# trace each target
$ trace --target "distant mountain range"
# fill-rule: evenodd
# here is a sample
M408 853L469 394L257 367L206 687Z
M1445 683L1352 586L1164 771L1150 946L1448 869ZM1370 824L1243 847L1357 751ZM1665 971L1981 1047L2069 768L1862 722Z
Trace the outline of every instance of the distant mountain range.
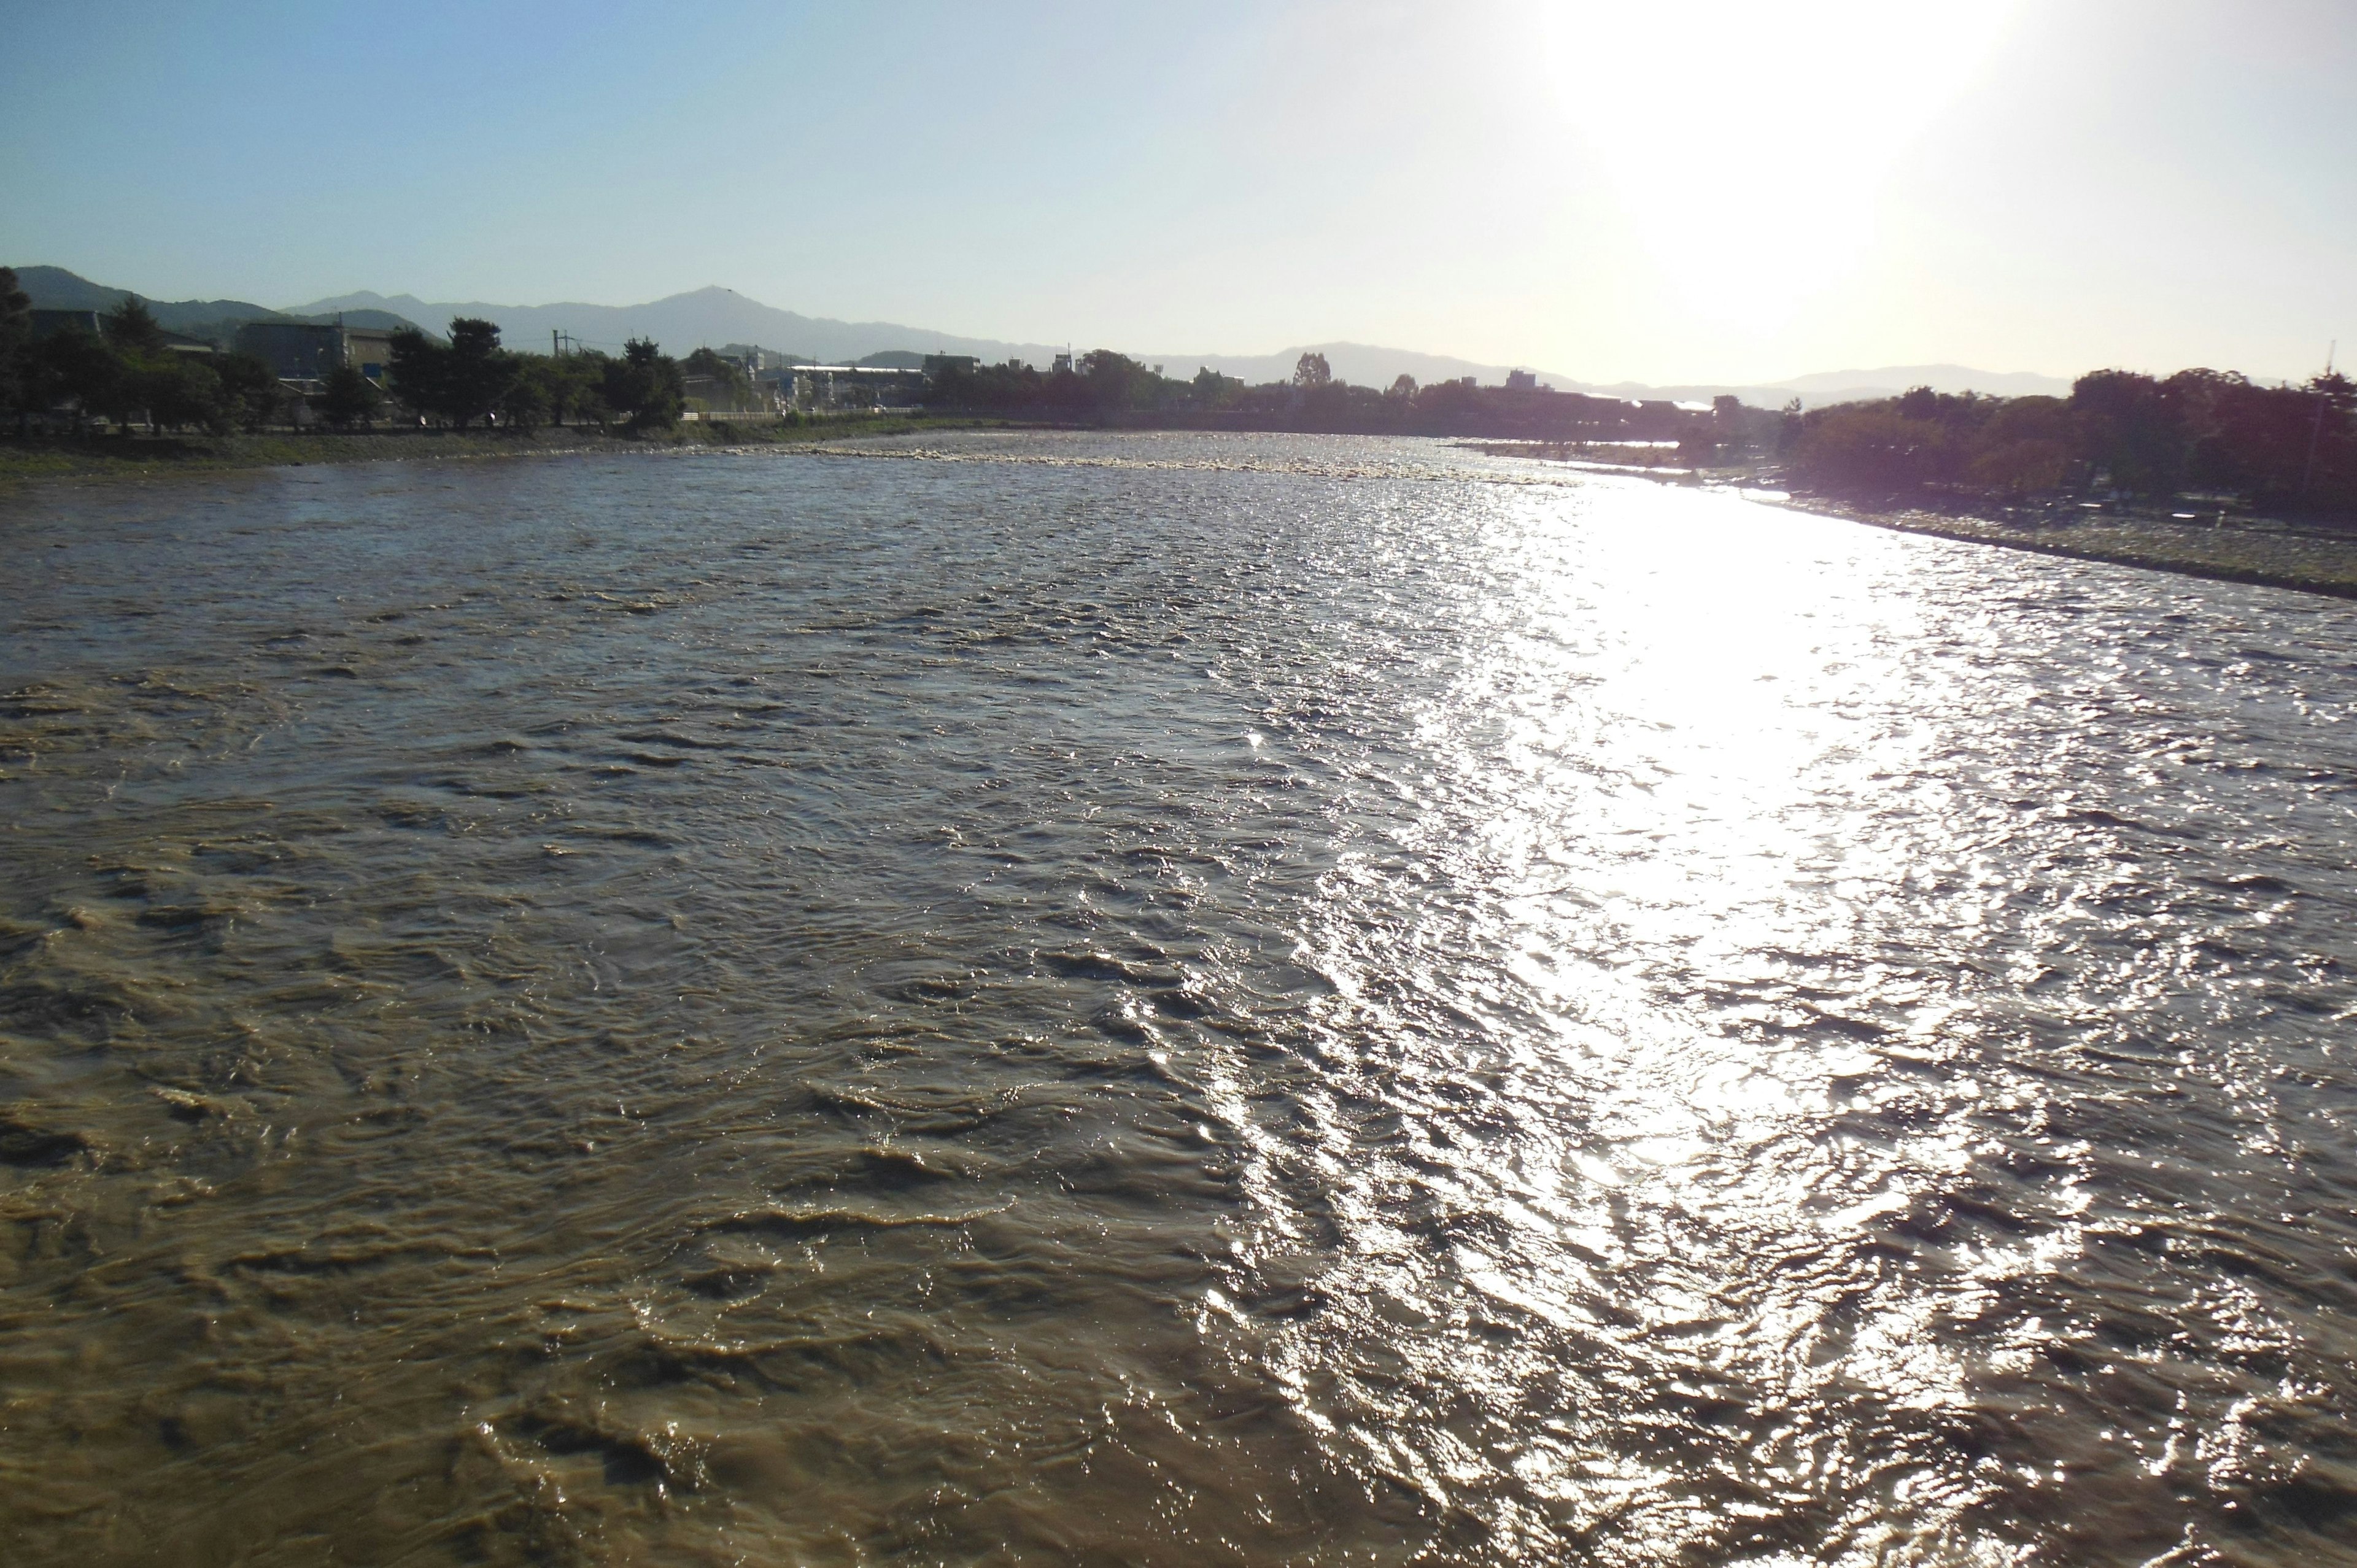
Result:
M409 295L350 294L278 309L234 300L147 301L161 326L178 333L225 340L243 320L308 320L381 328L414 325L438 332L456 316L496 321L511 347L535 349L553 332L566 333L585 346L616 352L630 337L651 338L674 352L732 344L759 345L807 360L835 363L934 352L972 355L993 363L1013 359L1045 367L1063 346L980 338L886 322L846 322L780 310L716 285L640 305L621 306L571 303L527 306L476 302L426 302ZM2029 372L1990 372L1956 365L1918 365L1813 373L1770 384L1600 384L1538 370L1539 381L1563 391L1624 398L1700 402L1728 392L1755 406L1779 406L1797 397L1805 406L1891 396L1918 384L1946 392L1975 391L1996 395L2067 394L2069 381ZM1387 386L1402 373L1426 383L1470 376L1486 384L1502 383L1512 367L1370 345L1337 342L1297 346L1262 355L1144 353L1132 356L1182 378L1202 366L1255 383L1288 379L1303 352L1322 352L1336 377L1361 385ZM59 267L34 265L16 269L36 308L106 309L119 303L127 290L91 282Z
M170 301L148 299L145 301L161 327L169 331L192 337L226 341L240 324L250 321L333 321L335 317L274 310L250 302L225 299ZM131 291L91 282L65 269L42 264L15 268L34 308L106 311L114 308ZM412 324L404 318L386 313L361 311L346 317L346 325L391 328Z

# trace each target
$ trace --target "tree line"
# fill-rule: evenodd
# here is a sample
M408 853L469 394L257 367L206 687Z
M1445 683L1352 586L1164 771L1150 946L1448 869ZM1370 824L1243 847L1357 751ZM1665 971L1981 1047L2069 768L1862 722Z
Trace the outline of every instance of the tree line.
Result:
M450 321L447 339L438 341L413 327L393 334L389 378L394 393L414 414L464 430L478 421L526 434L545 423L620 424L634 431L675 424L683 411L684 377L712 352L699 349L684 367L649 339L630 338L619 358L591 349L557 357L502 349L498 326L483 319L459 317Z
M1928 491L2013 500L2064 493L2114 493L2158 503L2190 495L2242 500L2267 511L2357 515L2357 384L2330 372L2297 386L2264 386L2237 374L2194 368L2161 378L2116 369L2081 376L2067 397L2000 398L1914 389L1898 398L1817 409L1803 416L1792 456L1792 478L1806 488L1864 499L1899 498Z
M1487 387L1454 380L1423 386L1405 374L1383 389L1349 384L1335 376L1322 353L1303 353L1290 380L1254 385L1203 367L1191 378L1173 378L1113 350L1098 349L1045 373L1023 364L952 366L934 375L925 401L931 410L1078 423L1171 424L1209 428L1252 428L1327 433L1504 436L1564 441L1680 440L1695 427L1696 415L1668 403L1638 403L1533 388Z
M1991 500L2098 493L2163 502L2190 494L2239 501L2269 511L2357 517L2357 382L2330 372L2298 385L2263 385L2238 374L2195 368L2162 377L2109 369L2080 377L2068 397L1943 394L1921 386L1895 398L1819 408L1756 409L1722 395L1708 409L1455 381L1423 386L1402 375L1387 389L1349 385L1333 376L1322 354L1304 353L1290 381L1253 386L1206 368L1179 380L1107 349L1046 372L1020 364L949 368L934 377L926 400L934 410L1073 423L1512 438L1561 444L1675 443L1659 455L1690 466L1783 460L1800 488L1878 501L1940 492Z
M247 354L186 354L167 348L168 337L142 301L131 295L100 318L100 331L67 330L33 339L29 301L11 269L0 268L0 413L12 415L21 435L31 416L62 406L73 408L77 426L94 414L124 428L141 419L156 426L225 431L233 427L257 428L275 415L285 400L282 387L271 366Z
M545 423L587 423L640 430L674 424L683 411L685 376L708 374L748 401L752 392L741 370L705 349L681 363L648 339L631 339L619 357L590 350L557 357L504 349L495 323L464 317L452 320L447 340L411 328L393 334L387 387L380 388L351 365L338 366L325 379L309 409L336 428L369 427L394 403L411 417L463 430L479 424L527 433ZM29 299L10 269L0 268L0 414L12 414L21 435L33 416L68 408L78 433L93 415L126 431L135 423L168 430L253 431L289 418L301 393L286 387L266 361L241 351L188 352L176 349L145 303L132 295L100 317L96 332L72 328L33 338Z

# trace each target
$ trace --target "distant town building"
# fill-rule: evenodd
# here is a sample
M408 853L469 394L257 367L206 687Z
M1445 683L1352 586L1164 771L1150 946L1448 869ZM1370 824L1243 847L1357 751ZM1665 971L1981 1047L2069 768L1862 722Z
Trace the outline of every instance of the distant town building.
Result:
M1070 373L1073 369L1073 358L1071 353L1065 352L1055 355L1052 366L1052 373Z
M796 357L756 345L731 343L723 346L718 351L722 357L737 361L752 376L764 372L789 370L798 362Z
M382 382L390 364L392 333L387 330L298 322L248 322L239 327L234 342L237 350L264 360L283 381L322 381L336 369L347 366L357 369L372 382Z
M814 410L846 410L913 406L922 402L927 378L921 371L911 367L804 364L794 367L791 373L791 401L795 407Z
M1506 379L1505 387L1511 391L1536 391L1537 383L1534 372L1516 369L1510 371Z
M980 364L978 356L933 353L923 356L920 373L930 378L952 370L971 374Z

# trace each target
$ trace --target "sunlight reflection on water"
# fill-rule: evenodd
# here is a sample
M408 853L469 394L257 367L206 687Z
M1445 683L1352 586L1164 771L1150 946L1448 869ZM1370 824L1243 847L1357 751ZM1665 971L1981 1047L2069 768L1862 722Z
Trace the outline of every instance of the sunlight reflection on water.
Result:
M2341 605L1878 533L1742 501L1395 442L1009 435L788 458L312 473L34 494L7 519L29 570L6 588L1 913L0 1323L11 1349L0 1524L17 1558L242 1562L307 1552L405 1561L2146 1563L2183 1542L2247 1563L2328 1562L2350 1517L2351 1078L2344 1061L2357 628Z

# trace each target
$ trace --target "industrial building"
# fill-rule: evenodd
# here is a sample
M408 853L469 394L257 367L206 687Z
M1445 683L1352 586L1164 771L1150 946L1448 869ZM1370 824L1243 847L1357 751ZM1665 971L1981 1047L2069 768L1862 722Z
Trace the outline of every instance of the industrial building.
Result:
M239 327L233 345L238 351L250 354L268 363L282 381L321 381L335 370L346 366L359 370L369 381L382 386L390 367L392 333L386 329L296 322L248 322Z

